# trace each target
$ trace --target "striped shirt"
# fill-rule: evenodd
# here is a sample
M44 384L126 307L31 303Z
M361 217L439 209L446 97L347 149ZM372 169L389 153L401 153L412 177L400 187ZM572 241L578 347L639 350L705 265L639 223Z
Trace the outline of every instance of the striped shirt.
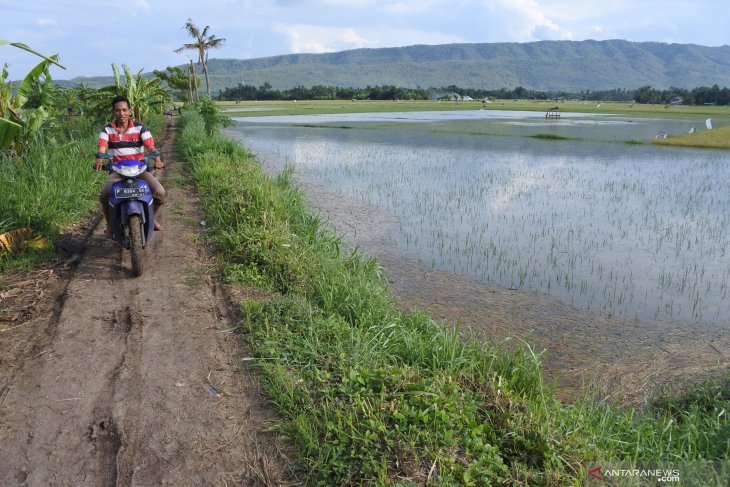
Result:
M128 159L141 160L144 156L144 148L154 147L154 140L150 132L144 124L139 123L135 124L131 119L126 133L122 134L116 130L115 122L109 123L104 126L99 136L98 145L99 148L108 147L108 154L113 157L113 162Z

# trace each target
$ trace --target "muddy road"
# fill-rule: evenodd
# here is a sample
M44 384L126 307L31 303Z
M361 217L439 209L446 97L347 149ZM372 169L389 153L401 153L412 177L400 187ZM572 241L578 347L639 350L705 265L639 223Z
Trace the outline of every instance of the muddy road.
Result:
M277 419L263 398L255 375L245 369L247 352L237 334L228 332L237 322L229 291L214 280L211 263L200 238L200 217L196 213L192 189L173 154L174 127L171 120L157 143L168 166L160 176L168 192L167 202L159 216L164 228L144 251L144 275L133 278L128 253L103 237L103 223L89 222L64 241L67 259L24 274L7 275L0 293L0 486L171 486L294 485L288 453L272 429Z

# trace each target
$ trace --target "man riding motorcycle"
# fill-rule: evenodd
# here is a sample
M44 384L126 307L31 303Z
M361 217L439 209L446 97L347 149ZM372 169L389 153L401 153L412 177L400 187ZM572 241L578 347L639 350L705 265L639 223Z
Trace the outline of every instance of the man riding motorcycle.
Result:
M111 103L114 120L103 127L98 140L98 150L94 167L97 171L102 169L104 161L103 157L108 152L114 162L127 159L142 160L145 153L157 153L152 135L145 125L139 122L135 123L131 118L132 112L130 102L126 96L121 95L114 98ZM112 234L110 225L109 208L109 198L112 186L114 182L121 180L121 175L111 172L100 194L100 201L106 224L106 236L110 238ZM154 200L154 214L156 215L165 198L165 189L150 172L144 172L139 177L147 182L152 191ZM162 169L164 164L158 155L155 159L155 169ZM154 230L162 230L162 226L155 219Z

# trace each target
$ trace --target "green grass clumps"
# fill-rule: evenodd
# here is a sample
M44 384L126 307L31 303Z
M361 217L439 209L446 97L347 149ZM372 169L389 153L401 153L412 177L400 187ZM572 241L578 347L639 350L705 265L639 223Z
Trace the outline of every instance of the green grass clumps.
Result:
M688 402L668 400L638 412L579 397L573 404L561 405L543 385L539 357L526 342L504 347L465 337L421 313L399 311L379 264L357 253L342 255L338 238L323 230L318 219L307 210L288 170L274 179L266 176L252 156L233 141L219 136L206 136L202 119L191 112L183 116L178 142L190 166L225 276L232 283L257 286L273 291L271 300L242 302L245 329L268 397L276 404L283 420L279 427L296 447L301 476L308 485L582 485L596 462L613 462L726 460L730 458L728 383L702 385L681 396ZM728 480L720 475L717 486Z
M655 139L651 142L658 145L694 148L725 149L730 149L730 126L709 130L702 130L694 134L672 135L665 139Z
M526 404L525 397L537 387L537 362L519 350L497 354L486 346L463 341L455 332L444 329L422 314L403 314L387 326L357 327L340 316L321 311L299 296L264 303L249 301L243 305L249 329L249 339L258 353L261 365L267 369L266 391L291 420L283 430L296 441L313 484L338 485L368 480L386 483L400 477L424 483L428 478L435 484L491 485L514 481L541 482L546 471L555 485L562 485L566 469L579 469L577 458Z
M64 145L40 136L33 144L29 144L24 150L14 155L4 154L0 156L0 179L3 189L3 196L0 200L0 213L3 217L0 233L17 227L28 227L47 235L57 232L82 215L88 214L95 202L91 196L94 191L99 192L94 183L97 178L92 169L93 155L84 158L82 154L89 153L87 146L94 147L91 139L68 142Z
M98 131L84 124L69 122L63 129L54 133L61 136L58 140L47 133L40 133L30 140L17 152L0 152L0 185L3 189L0 201L0 234L19 228L31 228L34 235L40 235L51 241L71 225L86 216L98 206L97 197L101 182L100 175L92 170L93 157ZM0 269L26 267L53 258L54 252L52 246L47 249L28 249L21 254L15 255L0 253Z
M528 137L537 139L546 140L571 140L571 138L569 137L563 136L556 134L552 134L541 133L533 135L528 136Z

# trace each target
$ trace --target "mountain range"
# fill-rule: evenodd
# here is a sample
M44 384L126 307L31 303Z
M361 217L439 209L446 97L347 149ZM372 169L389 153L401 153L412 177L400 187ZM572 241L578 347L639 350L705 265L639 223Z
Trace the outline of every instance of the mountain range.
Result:
M710 47L691 44L672 44L653 42L633 42L622 40L544 41L524 43L488 43L425 45L387 48L359 49L319 54L293 54L251 59L209 59L208 66L213 92L242 83L257 86L267 82L275 89L287 89L299 86L323 85L345 87L361 87L381 85L428 88L454 85L467 88L493 89L522 87L536 90L578 92L589 90L634 89L647 85L657 89L674 87L691 89L701 86L730 86L730 46ZM102 78L76 78L58 84L72 85L83 81L92 87L112 83L112 77Z

